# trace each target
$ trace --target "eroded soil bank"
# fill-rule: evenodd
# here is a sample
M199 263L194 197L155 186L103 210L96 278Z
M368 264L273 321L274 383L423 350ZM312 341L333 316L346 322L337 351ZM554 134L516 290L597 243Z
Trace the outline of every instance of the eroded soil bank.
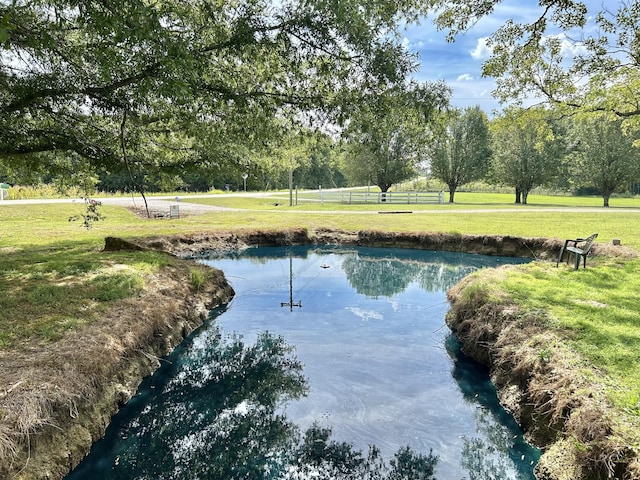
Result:
M16 368L16 382L8 391L0 392L0 401L6 404L8 398L21 399L18 421L30 415L30 409L50 409L49 423L38 426L37 430L22 440L20 452L6 452L0 464L0 477L22 479L60 479L80 462L95 440L101 437L111 417L132 395L143 378L157 368L160 356L165 355L205 320L209 308L229 301L233 293L221 272L216 272L196 289L189 282L191 262L178 262L177 266L163 272L139 297L125 301L105 314L104 320L94 328L78 332L62 340L54 355L50 351L34 352L35 359L28 371L22 366L12 365L12 359L0 357L3 368ZM549 366L529 359L527 363L514 352L529 349L532 330L514 328L515 322L494 321L499 317L508 318L507 312L497 312L478 298L471 303L461 301L466 285L464 281L449 294L454 308L448 322L464 343L466 352L490 367L504 405L514 413L535 443L546 449L539 470L539 478L544 480L607 478L593 475L594 464L580 456L564 432L572 428L566 409L593 416L593 410L581 410L588 402L578 401L583 385L573 385L570 374L559 378ZM535 258L554 261L562 244L558 239L415 233L350 232L327 230L308 232L302 228L283 231L217 232L126 241L108 237L104 245L107 250L131 249L160 250L182 258L196 258L250 247L310 244L332 244L425 249ZM595 415L581 438L600 439L608 431L606 415ZM79 379L74 391L60 393L47 376L52 371ZM565 403L555 404L541 392L553 392L562 387L570 392ZM634 470L616 466L622 478L639 478L636 460ZM600 454L608 463L626 451L609 452L603 448ZM533 384L538 395L527 390ZM20 375L28 375L29 383Z
M614 434L615 412L606 399L603 391L598 391L589 379L601 374L582 361L561 339L544 327L538 312L522 312L518 306L507 299L492 298L485 286L499 279L506 267L483 271L465 278L448 292L451 308L447 315L446 322L463 344L463 352L489 367L492 381L497 387L501 404L514 415L525 431L531 442L543 448L544 453L535 471L538 480L574 480L619 479L636 480L640 478L640 461L635 450Z
M160 358L168 353L207 318L211 308L228 302L234 295L222 272L185 260L178 260L170 266L164 266L146 279L144 290L137 296L119 302L105 311L101 318L89 326L72 331L56 342L24 347L20 355L0 354L0 364L8 386L0 390L0 479L61 479L85 457L94 441L101 438L112 416L134 394L143 378L159 367ZM189 282L194 269L201 271L202 282Z
M310 232L305 229L291 229L282 231L214 232L135 240L136 248L145 248L165 251L184 258L196 258L200 256L207 256L212 252L222 252L246 248L250 246L270 246L320 244L332 244L380 247L411 248L429 250L473 253L490 255L524 257L540 259L555 259L563 243L559 240L539 237L521 237L486 235L467 235L432 233L419 233L364 231L317 230ZM107 239L107 247L111 242L118 243L117 239Z

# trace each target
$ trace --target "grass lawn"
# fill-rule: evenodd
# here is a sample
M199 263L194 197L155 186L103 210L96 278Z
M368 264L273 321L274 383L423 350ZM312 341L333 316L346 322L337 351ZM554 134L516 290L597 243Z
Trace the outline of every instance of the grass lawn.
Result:
M288 193L281 196L236 197L224 194L208 199L182 197L181 201L207 203L236 209L174 219L141 219L122 207L101 206L105 218L88 231L68 218L82 212L83 204L0 205L0 349L10 349L34 336L40 341L54 341L67 330L85 324L83 313L90 301L115 301L140 289L143 272L162 261L159 256L96 254L107 235L129 238L218 230L250 229L271 230L292 227L355 230L417 231L563 238L583 237L597 231L599 243L610 243L613 238L621 239L623 245L640 250L640 200L636 198L613 198L609 209L599 208L602 199L530 195L528 206L514 206L512 195L457 193L455 205L367 205L345 206L334 204L303 203L293 207L288 207ZM628 437L640 450L640 260L600 258L588 260L588 269L576 271L564 265L555 269L555 263L535 263L520 267L495 287L503 290L527 310L544 312L549 328L561 333L570 346L604 375L594 381L603 384L609 398L619 409L631 432ZM378 214L386 210L412 210L411 214ZM47 317L34 320L34 310L47 311Z
M598 259L588 265L587 269L576 271L571 268L550 268L548 264L533 263L518 267L513 274L496 285L527 311L544 313L548 328L560 332L570 345L600 371L607 374L610 398L623 410L640 418L640 310L640 260Z

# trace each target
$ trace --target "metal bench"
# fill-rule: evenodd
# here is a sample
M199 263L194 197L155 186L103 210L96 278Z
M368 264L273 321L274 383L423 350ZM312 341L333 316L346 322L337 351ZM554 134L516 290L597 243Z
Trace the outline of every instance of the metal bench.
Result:
M567 257L567 263L569 259L570 253L573 253L575 262L575 269L579 269L580 258L583 258L583 268L586 268L586 259L594 242L598 235L597 232L586 238L568 239L565 242L559 253L556 266L558 266L565 252L568 252Z

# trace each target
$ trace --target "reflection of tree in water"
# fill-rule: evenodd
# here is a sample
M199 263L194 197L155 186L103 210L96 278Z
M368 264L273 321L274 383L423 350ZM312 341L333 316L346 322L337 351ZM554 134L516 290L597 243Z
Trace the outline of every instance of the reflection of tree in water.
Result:
M478 269L474 266L450 264L445 262L423 262L390 258L379 258L350 254L345 259L342 266L348 280L358 293L375 298L380 296L389 297L402 292L414 281L418 281L421 287L428 292L440 292L445 291L457 283L465 276Z
M198 337L200 345L190 344L190 352L179 357L187 360L164 366L164 373L170 379L158 382L159 394L153 395L146 405L133 407L133 417L119 428L105 450L96 452L85 460L98 465L99 473L80 468L67 478L140 479L202 480L253 479L291 479L314 478L382 480L432 480L438 457L414 453L410 448L401 449L389 463L381 458L375 446L366 457L349 444L330 441L330 431L313 425L301 439L298 428L276 410L286 401L306 394L307 385L302 373L302 365L292 354L292 349L282 338L262 333L253 345L247 345L239 338L223 339L214 327Z
M314 425L305 434L303 442L296 453L297 460L284 478L289 479L306 479L311 478L345 480L435 480L434 472L438 459L431 452L427 455L417 453L406 447L399 450L393 459L387 464L381 456L377 447L371 445L366 457L359 451L355 451L351 444L329 441L331 431Z
M295 429L284 417L274 414L279 402L304 395L307 383L302 375L302 365L290 355L292 349L281 339L263 333L253 345L247 346L237 337L226 343L218 336L200 336L207 339L206 348L194 349L190 353L188 362L178 367L161 393L152 400L122 434L126 449L119 457L114 478L190 479L195 478L260 478L266 469L277 467L279 459L274 453L290 447Z
M342 266L348 281L356 290L360 294L375 298L381 296L390 297L405 290L410 283L416 278L422 267L418 262L409 262L393 258L377 258L360 256L356 254L350 254L345 259Z
M484 438L465 438L460 463L469 475L466 480L503 480L508 478L515 480L534 480L533 467L539 456L539 452L525 442L521 435L513 433L518 429L515 421L499 404L495 390L488 377L484 368L460 352L459 341L450 335L446 341L446 348L455 365L452 374L467 401L479 404L482 408L477 409L474 415L478 431ZM478 380L482 376L487 378L483 385ZM511 428L504 427L509 424Z
M446 291L455 285L467 275L477 270L477 267L466 265L459 265L444 263L429 263L423 265L422 270L419 276L419 281L421 288L428 292L441 292Z
M507 460L496 454L506 451L500 447L496 448L493 442L493 437L488 443L479 438L464 438L464 445L461 456L461 465L469 474L468 480L502 480L512 478L509 473ZM484 426L488 426L485 419Z

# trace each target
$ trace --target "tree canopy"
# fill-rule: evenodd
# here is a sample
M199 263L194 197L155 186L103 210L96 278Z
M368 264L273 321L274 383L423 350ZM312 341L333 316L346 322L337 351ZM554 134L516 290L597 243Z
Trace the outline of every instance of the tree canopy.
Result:
M603 198L603 206L608 208L610 198L613 193L620 191L640 175L640 153L634 145L634 137L625 134L621 126L622 121L610 115L588 115L576 121L573 126L573 133L577 147L572 155L573 177L584 185L594 186Z
M513 186L515 190L515 202L527 204L529 192L536 187L544 185L554 180L562 168L562 160L567 155L566 137L560 123L551 117L550 112L541 108L524 110L511 107L491 123L493 146L492 173L496 182Z
M488 172L491 155L489 127L486 115L478 106L467 108L463 110L453 110L447 115L445 128L441 134L437 136L434 144L431 161L431 173L433 177L443 181L449 187L449 202L453 203L456 190L462 185L483 178Z
M499 27L486 41L492 54L483 67L483 74L497 78L497 88L494 95L502 101L538 97L557 105L589 111L607 111L635 124L640 122L640 37L636 32L640 23L640 6L637 0L623 0L616 2L602 2L599 11L589 11L585 2L569 0L539 0L539 16L528 23L518 23L512 20ZM436 20L437 26L448 31L450 40L460 33L470 28L480 19L492 14L502 0L430 0L431 6L439 9Z
M411 83L401 88L390 89L378 95L372 95L368 100L355 107L352 121L346 129L347 147L346 161L343 166L346 173L355 182L371 183L378 186L382 192L387 192L392 185L411 178L415 173L418 165L427 160L428 146L433 135L430 127L439 112L449 104L449 89L442 83Z
M69 0L16 1L0 3L0 40L5 48L0 54L0 157L17 170L77 171L79 166L111 172L126 171L136 181L136 172L152 169L182 169L194 164L214 166L246 156L247 149L260 148L294 124L308 125L316 121L342 122L348 114L344 107L358 102L360 98L402 83L415 66L415 60L403 47L398 34L399 22L414 21L426 12L419 0L384 1L380 0L330 2L323 0L233 0L162 1L112 0L99 1ZM50 153L65 153L64 159Z

